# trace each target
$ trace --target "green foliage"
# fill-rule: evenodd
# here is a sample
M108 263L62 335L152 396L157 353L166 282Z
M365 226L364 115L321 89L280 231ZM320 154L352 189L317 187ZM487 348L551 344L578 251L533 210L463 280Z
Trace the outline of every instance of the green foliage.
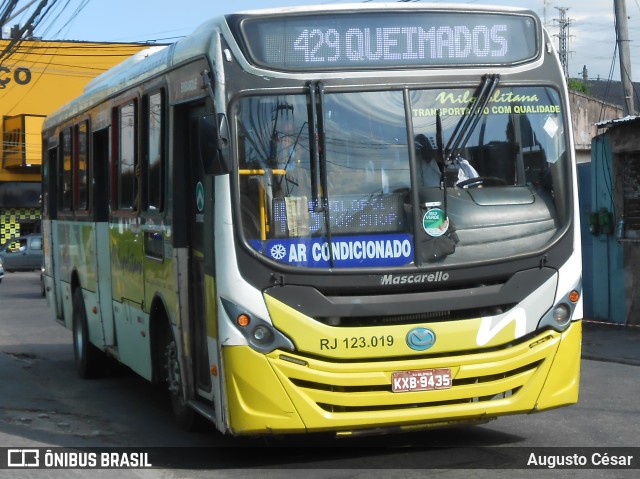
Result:
M586 94L590 94L589 89L590 91L589 85L581 80L573 78L568 79L568 89L574 91L580 92Z

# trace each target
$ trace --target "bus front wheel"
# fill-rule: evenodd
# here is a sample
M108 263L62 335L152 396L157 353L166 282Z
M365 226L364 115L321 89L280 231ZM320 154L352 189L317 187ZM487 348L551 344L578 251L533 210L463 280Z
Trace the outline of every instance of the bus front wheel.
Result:
M197 413L189 406L184 398L182 391L182 374L178 357L177 345L172 333L168 327L165 333L164 366L166 373L166 382L170 398L172 410L177 423L183 429L189 431L193 431L197 429L198 422Z
M89 340L87 317L83 298L81 288L77 287L73 293L73 341L74 355L77 373L81 378L85 379L98 376L100 372L102 364L101 358L102 354Z

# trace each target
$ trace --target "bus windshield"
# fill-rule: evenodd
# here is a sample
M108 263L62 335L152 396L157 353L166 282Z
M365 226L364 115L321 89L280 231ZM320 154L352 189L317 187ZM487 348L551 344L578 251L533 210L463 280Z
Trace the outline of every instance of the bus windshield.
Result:
M474 88L446 88L366 92L328 92L318 100L308 95L269 95L242 97L236 104L240 214L244 237L249 246L268 259L293 266L321 268L396 267L409 265L456 264L497 260L544 250L569 221L570 193L565 187L569 174L564 115L558 92L548 87L498 86L479 110ZM478 119L465 133L466 139L453 157L443 148L470 114Z

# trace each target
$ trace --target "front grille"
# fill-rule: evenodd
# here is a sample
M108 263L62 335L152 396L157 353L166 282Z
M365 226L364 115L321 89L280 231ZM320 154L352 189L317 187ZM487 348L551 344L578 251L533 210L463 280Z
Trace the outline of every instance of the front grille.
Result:
M501 380L518 376L526 377L528 373L535 371L542 361L536 361L524 366L498 374L492 374L457 380L453 380L452 388L448 390L453 392L463 386L486 384L497 384L496 392L486 395L462 394L459 398L446 400L420 401L401 404L388 404L357 406L348 406L317 402L319 407L328 412L356 412L382 410L391 410L432 407L477 402L483 402L506 398L515 395L522 386L520 385L514 387L510 384L505 390L498 385L505 382ZM391 384L364 386L338 386L330 384L291 379L292 383L298 387L307 390L313 395L313 391L327 391L340 394L354 394L370 392L382 392L392 394ZM468 388L471 392L474 388ZM435 391L426 391L430 393Z
M515 304L501 304L488 307L428 312L414 314L396 315L351 317L340 317L336 316L328 317L316 317L315 319L320 322L327 325L337 327L364 327L415 324L427 322L433 323L442 321L463 320L487 316L494 316L508 311L517 305Z
M289 383L291 394L322 412L344 415L378 411L382 414L396 414L403 411L414 416L425 414L433 415L438 408L447 408L447 414L451 413L452 408L463 413L482 413L491 408L490 404L500 403L504 407L504 400L518 403L518 394L531 383L533 389L541 388L559 340L558 336L546 334L543 341L530 338L518 344L512 344L503 348L454 356L425 357L396 359L388 361L333 361L322 358L293 355L300 359L300 365L290 361L273 358L273 365ZM391 376L394 371L433 369L450 367L453 381L450 389L393 393L391 385Z

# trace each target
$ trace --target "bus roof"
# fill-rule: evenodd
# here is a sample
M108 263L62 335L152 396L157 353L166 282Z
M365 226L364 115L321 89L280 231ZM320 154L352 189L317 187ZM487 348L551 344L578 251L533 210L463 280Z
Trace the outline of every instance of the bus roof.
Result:
M234 14L245 15L269 15L310 12L308 13L335 11L335 12L348 11L379 10L409 10L413 9L417 10L474 11L493 11L531 13L530 10L520 7L487 4L483 5L472 5L457 3L430 3L380 2L378 3L345 3L332 5L328 4L322 4L298 6L286 7L276 7L260 9L255 9L235 12Z
M117 65L98 76L86 85L82 95L57 110L46 118L43 129L62 121L70 115L74 115L83 111L130 86L134 85L189 59L204 55L209 52L213 38L219 30L218 26L221 18L210 20L204 23L191 34L170 45L155 45L140 51Z

